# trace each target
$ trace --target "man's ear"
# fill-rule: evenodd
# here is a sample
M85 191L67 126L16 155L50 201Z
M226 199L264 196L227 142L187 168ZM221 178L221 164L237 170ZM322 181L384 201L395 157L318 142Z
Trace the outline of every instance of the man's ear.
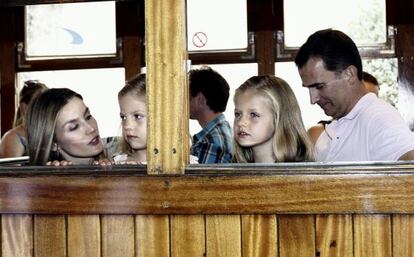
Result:
M349 84L357 84L358 80L359 81L358 77L358 73L357 69L354 65L350 65L343 71L343 75L344 75L346 80L347 80Z
M204 106L205 104L206 106L206 99L202 92L200 92L196 95L197 103Z

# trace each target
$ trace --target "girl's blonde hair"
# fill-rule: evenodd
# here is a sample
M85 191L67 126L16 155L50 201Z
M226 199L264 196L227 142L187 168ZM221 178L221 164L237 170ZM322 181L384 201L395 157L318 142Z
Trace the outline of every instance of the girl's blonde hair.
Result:
M273 154L276 162L289 162L310 161L314 161L313 149L313 145L310 140L304 126L299 106L296 97L287 82L282 79L272 75L267 75L263 76L253 76L236 89L234 97L234 101L244 92L249 91L255 94L263 97L265 103L273 114L273 118L275 131L272 140ZM234 153L234 161L240 163L248 163L255 162L251 147L243 147L234 139L235 152Z
M130 80L127 81L123 88L119 91L118 96L118 100L122 97L128 94L132 94L138 98L146 97L146 76L144 72L143 74L139 74L134 77ZM123 136L119 143L117 152L126 153L131 153L134 151L133 150L129 144L125 141L124 137Z

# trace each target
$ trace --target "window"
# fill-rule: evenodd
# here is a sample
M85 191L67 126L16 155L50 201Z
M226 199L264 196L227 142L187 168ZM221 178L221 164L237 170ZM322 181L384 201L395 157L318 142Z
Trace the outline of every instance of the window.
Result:
M116 38L115 5L114 0L109 2L89 3L76 3L37 5L26 6L25 13L25 41L27 59L40 59L72 57L108 56L112 56L116 55ZM93 12L93 19L89 18Z
M187 43L189 52L208 51L225 51L223 50L237 51L246 50L248 42L247 23L247 0L228 0L224 1L216 0L205 1L199 0L187 0Z
M332 28L340 30L347 34L360 46L385 43L387 38L386 22L385 17L385 0L351 0L345 1L333 0L329 1L323 0L315 0L311 1L299 0L289 0L284 2L284 21L285 43L285 47L298 47L304 43L309 35L316 31L321 29Z

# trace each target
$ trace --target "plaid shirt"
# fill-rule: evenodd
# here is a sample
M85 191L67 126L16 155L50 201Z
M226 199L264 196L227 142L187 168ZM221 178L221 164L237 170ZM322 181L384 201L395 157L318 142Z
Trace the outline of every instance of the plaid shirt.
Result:
M232 141L232 135L231 128L229 124L222 113L213 120L208 123L206 127L204 127L202 131L193 136L193 144L191 148L191 154L198 157L198 163L228 163L232 161L233 148Z

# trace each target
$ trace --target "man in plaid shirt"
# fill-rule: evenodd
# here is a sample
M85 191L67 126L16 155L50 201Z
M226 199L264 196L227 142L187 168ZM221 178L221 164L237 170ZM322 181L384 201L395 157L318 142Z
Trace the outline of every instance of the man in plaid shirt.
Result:
M203 129L198 134L194 135L191 150L191 154L197 157L199 163L226 163L231 162L233 153L232 134L231 128L224 116L223 112L225 111L229 95L229 86L225 79L220 74L208 67L202 67L202 68L190 71L189 77L190 87L190 119L196 119Z

